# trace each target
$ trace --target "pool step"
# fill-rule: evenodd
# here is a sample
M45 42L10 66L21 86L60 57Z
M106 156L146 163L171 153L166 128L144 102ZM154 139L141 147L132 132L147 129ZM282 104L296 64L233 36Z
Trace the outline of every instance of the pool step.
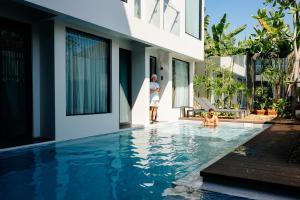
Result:
M184 197L184 199L196 200L200 199L201 195L202 195L201 188L203 183L202 178L199 174L199 170L196 170L185 177L174 182L173 181L172 188L168 188L164 191L163 196L180 196Z

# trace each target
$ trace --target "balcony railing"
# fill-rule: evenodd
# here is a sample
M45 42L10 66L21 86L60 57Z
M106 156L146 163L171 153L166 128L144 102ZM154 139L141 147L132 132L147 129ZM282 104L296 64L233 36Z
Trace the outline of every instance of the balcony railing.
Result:
M135 17L140 19L141 17L141 0L134 0L134 15Z
M163 21L163 29L166 31L168 31L176 35L179 35L180 31L180 12L169 4L164 2L164 6Z
M145 17L146 21L150 24L152 24L158 27L160 27L160 0L146 0L145 3L145 8L148 8L146 9L145 10Z
M180 34L180 11L175 8L171 5L165 0L134 0L134 15L135 17L143 20L146 21L146 22L173 34L178 35ZM161 5L163 5L163 10L161 13Z

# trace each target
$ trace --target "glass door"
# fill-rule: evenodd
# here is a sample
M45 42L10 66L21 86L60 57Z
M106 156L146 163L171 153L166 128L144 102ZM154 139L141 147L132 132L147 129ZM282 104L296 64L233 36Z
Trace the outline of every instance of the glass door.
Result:
M1 131L0 136L1 141L12 141L16 142L20 140L32 138L32 81L31 76L32 72L31 65L31 36L30 26L10 20L4 18L0 18L0 94Z
M124 49L120 49L119 54L119 73L120 89L119 93L120 97L119 96L120 106L120 126L121 128L130 127L131 125L131 107L132 109L131 97L131 52L127 50Z

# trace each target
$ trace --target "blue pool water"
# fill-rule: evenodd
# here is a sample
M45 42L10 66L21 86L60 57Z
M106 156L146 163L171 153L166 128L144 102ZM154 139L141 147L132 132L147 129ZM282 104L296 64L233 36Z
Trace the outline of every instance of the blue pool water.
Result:
M99 199L178 199L179 197L163 196L164 189L172 187L172 182L185 176L211 160L232 150L253 136L257 132L262 130L262 127L246 127L242 124L222 124L216 129L200 127L199 123L191 122L178 122L169 124L165 124L154 127L122 132L77 140L55 143L47 145L0 153L0 199ZM203 191L200 199L243 199L240 198L212 192Z

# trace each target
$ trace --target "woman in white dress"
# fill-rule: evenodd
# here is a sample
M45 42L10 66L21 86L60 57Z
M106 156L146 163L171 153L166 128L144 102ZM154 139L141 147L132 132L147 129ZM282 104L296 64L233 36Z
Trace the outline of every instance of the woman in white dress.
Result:
M154 74L151 76L150 89L150 116L152 123L156 121L157 116L157 112L159 101L159 95L160 87L158 83L157 82L157 76L158 75Z

